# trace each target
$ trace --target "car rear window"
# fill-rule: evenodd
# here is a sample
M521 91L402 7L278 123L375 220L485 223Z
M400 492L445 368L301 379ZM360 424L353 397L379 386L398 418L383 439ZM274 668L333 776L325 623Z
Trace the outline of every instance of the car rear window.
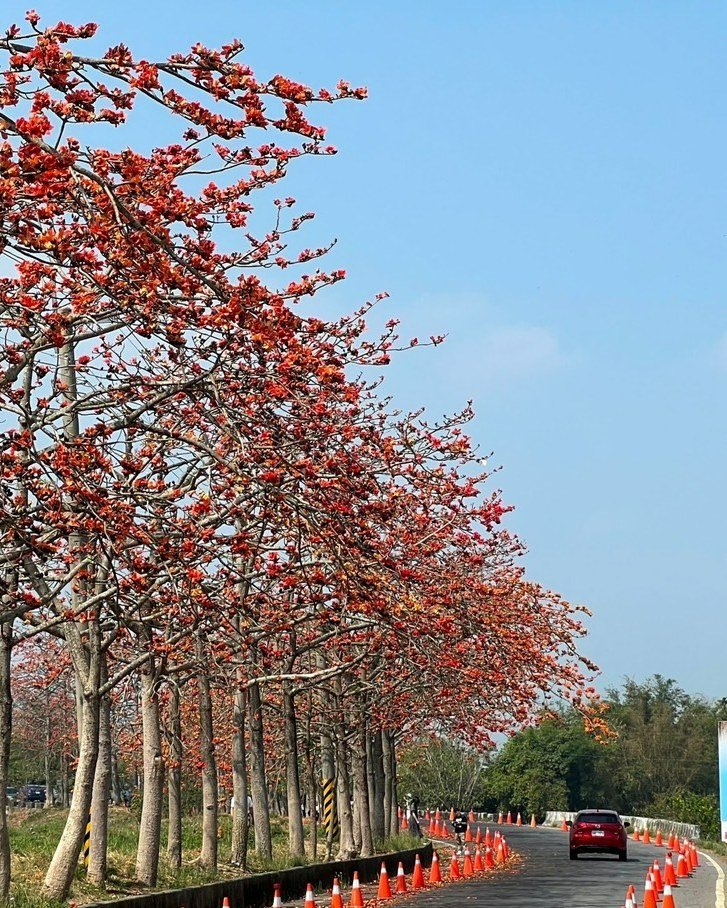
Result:
M576 818L576 822L583 823L613 823L621 825L618 815L614 813L597 813L585 813L579 814Z

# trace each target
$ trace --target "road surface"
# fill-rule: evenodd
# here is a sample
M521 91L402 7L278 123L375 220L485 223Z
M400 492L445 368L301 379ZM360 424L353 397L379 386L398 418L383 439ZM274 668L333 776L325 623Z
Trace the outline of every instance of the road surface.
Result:
M573 862L569 859L567 834L559 829L505 826L490 826L493 833L497 827L504 833L511 847L522 856L523 862L520 872L448 885L440 889L417 894L411 903L422 908L463 908L463 903L476 902L495 908L602 908L618 908L623 905L629 883L635 885L638 902L642 904L645 875L648 867L658 857L662 869L666 849L629 841L629 859L621 863L616 856L583 855ZM700 855L701 866L693 878L681 881L674 893L676 908L726 908L724 900L724 877L719 877L716 867ZM442 869L446 875L451 851L442 845L438 847ZM722 903L718 902L717 887L719 881L722 893Z

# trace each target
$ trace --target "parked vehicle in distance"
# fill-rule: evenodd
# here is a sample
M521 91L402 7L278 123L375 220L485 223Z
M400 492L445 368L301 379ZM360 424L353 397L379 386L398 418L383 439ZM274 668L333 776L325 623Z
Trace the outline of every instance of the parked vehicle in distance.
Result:
M6 799L8 807L14 807L17 805L19 790L16 786L6 786Z
M29 784L24 787L24 798L26 805L44 804L46 800L46 789L45 785Z
M626 827L631 824L623 822L617 812L612 810L588 809L579 812L573 821L566 821L569 828L569 851L571 860L577 859L580 853L604 853L617 854L621 861L627 861L627 838Z

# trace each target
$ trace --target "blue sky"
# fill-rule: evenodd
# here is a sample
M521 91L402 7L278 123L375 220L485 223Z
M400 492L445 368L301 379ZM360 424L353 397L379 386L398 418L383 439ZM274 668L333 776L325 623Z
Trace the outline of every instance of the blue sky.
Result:
M726 467L727 317L725 306L727 235L727 121L725 117L727 6L713 2L457 2L243 2L51 0L36 5L44 18L102 22L103 43L127 42L139 55L154 58L200 41L212 45L237 35L246 43L250 63L263 75L283 73L311 84L333 86L340 76L370 89L369 101L320 108L318 117L341 152L335 159L302 162L286 190L319 214L308 244L335 235L339 240L331 261L351 276L330 304L352 307L382 289L391 293L386 314L402 317L405 336L449 332L445 346L406 354L389 372L388 387L404 407L425 404L435 416L473 399L478 413L472 434L503 468L496 480L516 510L509 523L529 543L528 567L533 577L594 610L584 651L603 667L602 686L660 671L694 693L727 695L727 500ZM29 4L5 1L5 22L20 18ZM129 129L128 143L143 139L139 124Z

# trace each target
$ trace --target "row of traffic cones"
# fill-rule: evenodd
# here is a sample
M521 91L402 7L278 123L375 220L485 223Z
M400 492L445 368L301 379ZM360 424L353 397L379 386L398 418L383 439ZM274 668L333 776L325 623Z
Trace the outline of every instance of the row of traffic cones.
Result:
M386 901L399 894L420 890L430 886L444 883L437 852L434 851L426 882L422 863L417 853L410 883L408 883L403 863L399 861L395 884L393 890L386 865L382 861L376 897L377 901ZM503 864L510 858L510 850L503 836L499 836L497 851L487 845L484 854L478 846L475 850L474 859L468 848L465 849L463 865L461 869L456 853L453 854L449 869L449 880L453 881L468 878L495 869L498 864ZM364 897L357 870L354 871L348 907L344 905L339 879L333 879L330 908L364 908ZM305 899L305 908L317 908L314 895L313 884L308 883ZM274 886L273 908L282 908L281 885L277 882ZM223 908L230 908L229 898L223 898Z
M429 818L429 837L446 838L451 838L452 834L449 829L445 820L435 814L434 816ZM484 841L479 827L475 827L474 835L469 823L464 838L465 842L480 844ZM536 828L538 824L534 813L528 825L532 828ZM525 825L519 812L516 821L514 825L521 826ZM497 823L502 825L502 813Z
M509 810L506 817L503 812L499 812L497 822L499 826L504 824L522 826L526 824L520 812L518 812L514 821L513 820L512 814ZM530 820L529 825L534 828L538 825L535 814L533 813Z
M676 908L673 890L679 886L679 880L690 877L699 865L697 850L693 843L688 843L688 847L678 853L677 863L675 869L672 852L668 851L665 858L663 875L657 859L647 872L644 893L643 908L659 908L658 902L661 901L661 908ZM625 903L625 908L638 908L634 887L630 886L627 892Z
M510 856L510 850L505 839L501 836L496 850L489 846L485 846L484 853L478 845L474 852L474 858L468 847L465 847L462 866L461 869L456 851L452 856L449 871L449 878L453 881L472 877L479 873L485 873L494 869L499 865L506 863Z

